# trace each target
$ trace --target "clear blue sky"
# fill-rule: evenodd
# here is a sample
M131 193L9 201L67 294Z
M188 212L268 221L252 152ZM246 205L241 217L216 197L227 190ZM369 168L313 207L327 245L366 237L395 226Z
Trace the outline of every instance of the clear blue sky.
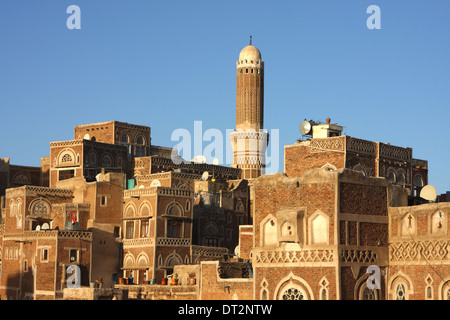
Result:
M203 120L203 129L216 128L224 131L235 127L235 67L239 53L253 35L253 44L260 49L265 65L265 129L279 129L280 172L283 170L283 146L294 143L300 136L298 126L304 118L324 121L328 117L346 128L346 135L413 148L413 157L429 161L429 183L434 185L440 194L450 190L449 106L450 94L450 0L342 1L329 0L285 1L186 0L180 1L120 0L63 0L47 1L1 0L0 5L0 157L10 157L13 164L39 166L41 156L49 156L49 142L73 139L74 125L114 120L151 126L153 145L174 146L177 142L171 141L171 134L177 127L193 131L194 120ZM81 30L70 30L66 27L67 7L73 4L81 7ZM366 25L368 5L378 5L381 10L381 30L369 30Z

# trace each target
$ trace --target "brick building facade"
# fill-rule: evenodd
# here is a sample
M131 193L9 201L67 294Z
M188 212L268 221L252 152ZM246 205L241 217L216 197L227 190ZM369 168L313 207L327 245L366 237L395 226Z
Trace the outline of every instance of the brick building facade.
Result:
M95 282L112 291L127 290L129 298L152 299L242 299L249 300L296 299L333 300L450 299L449 213L450 203L425 201L419 192L428 182L428 162L412 157L412 149L342 135L342 127L330 123L313 125L308 138L284 147L284 173L264 175L265 149L268 134L263 131L264 66L259 50L250 44L242 50L237 64L236 129L230 136L234 154L232 167L182 161L172 148L151 145L150 127L114 121L75 126L74 140L50 142L50 155L41 159L41 167L10 166L8 158L0 160L1 223L0 228L0 299L81 299L83 291L95 298ZM72 265L80 269L80 291L70 291L67 270ZM180 285L164 285L165 281L178 276Z

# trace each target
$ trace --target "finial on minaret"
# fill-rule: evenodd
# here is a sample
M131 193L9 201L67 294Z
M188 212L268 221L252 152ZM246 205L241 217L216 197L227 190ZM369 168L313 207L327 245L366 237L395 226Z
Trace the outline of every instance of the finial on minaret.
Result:
M252 36L250 34L250 45L252 45Z

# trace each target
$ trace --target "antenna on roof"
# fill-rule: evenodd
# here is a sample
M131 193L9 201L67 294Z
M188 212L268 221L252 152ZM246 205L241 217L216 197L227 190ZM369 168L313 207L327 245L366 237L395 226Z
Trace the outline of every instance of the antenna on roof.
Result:
M252 35L250 35L250 45L252 45Z

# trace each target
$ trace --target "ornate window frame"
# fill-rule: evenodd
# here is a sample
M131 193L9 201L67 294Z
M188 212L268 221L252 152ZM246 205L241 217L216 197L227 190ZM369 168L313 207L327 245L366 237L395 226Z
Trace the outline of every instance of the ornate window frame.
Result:
M56 166L59 167L68 167L73 166L79 164L77 160L79 159L79 157L72 148L65 148L59 152L56 158ZM67 157L70 157L70 160L67 159Z
M167 256L164 262L164 266L171 268L176 265L184 264L183 263L183 259L175 250Z
M138 210L140 218L141 217L147 217L152 218L153 216L153 209L151 203L148 201L143 201L140 205ZM147 215L143 215L143 210L144 208L148 208L149 214Z
M273 299L276 300L281 300L285 291L289 288L293 288L299 290L303 293L303 300L314 300L314 296L310 286L303 278L296 276L290 271L290 274L284 278L279 281L274 292Z
M136 215L137 210L136 206L133 202L129 202L125 207L123 213L123 217L126 218L134 218Z
M37 198L31 202L28 208L29 214L31 216L43 216L47 218L50 218L51 213L52 209L51 203L44 198ZM46 208L46 212L39 212L38 214L34 214L36 213L36 206L40 205L40 204L44 205Z
M405 274L401 271L399 271L391 278L393 279L389 282L389 286L388 291L392 298L392 300L397 300L397 294L400 285L403 285L405 291L404 293L405 295L404 300L409 300L411 294L414 294L414 290L411 279Z
M126 269L133 268L135 266L135 262L136 260L133 254L129 252L125 255L123 262L123 268Z

